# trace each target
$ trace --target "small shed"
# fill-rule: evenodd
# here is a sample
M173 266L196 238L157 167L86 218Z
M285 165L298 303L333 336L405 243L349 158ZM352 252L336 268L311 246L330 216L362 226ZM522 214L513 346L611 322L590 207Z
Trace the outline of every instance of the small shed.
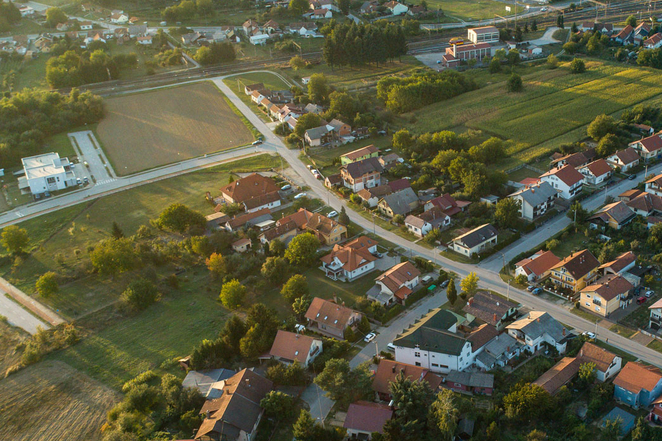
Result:
M600 424L600 427L604 428L607 421L612 420L619 419L621 424L621 435L625 435L630 432L633 428L635 423L635 416L628 412L618 407L615 407L603 418Z
M243 238L236 241L232 243L232 248L235 252L242 253L246 252L246 251L250 250L251 246L251 240L247 238Z

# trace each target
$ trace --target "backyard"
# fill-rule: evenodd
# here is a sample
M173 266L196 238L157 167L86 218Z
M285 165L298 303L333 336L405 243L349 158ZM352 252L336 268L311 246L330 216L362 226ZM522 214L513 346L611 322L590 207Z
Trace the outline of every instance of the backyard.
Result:
M244 88L249 85L262 83L266 89L273 90L289 90L290 88L283 80L276 75L268 72L261 72L257 73L239 74L227 78L223 80L226 85L237 94L240 99L251 108L256 115L266 122L271 122L271 119L267 116L263 107L259 107L251 100L251 96L245 94Z

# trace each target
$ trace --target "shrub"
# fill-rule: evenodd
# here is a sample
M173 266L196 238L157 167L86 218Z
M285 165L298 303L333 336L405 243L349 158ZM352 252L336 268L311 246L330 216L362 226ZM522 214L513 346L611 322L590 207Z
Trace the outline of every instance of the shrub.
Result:
M158 290L154 284L148 280L144 279L140 279L134 281L129 284L128 288L124 291L120 297L120 304L122 308L131 312L135 312L143 310L158 300L159 296Z
M570 68L571 66L571 71L573 74L577 74L584 73L586 70L585 62L583 60L575 58L571 63Z

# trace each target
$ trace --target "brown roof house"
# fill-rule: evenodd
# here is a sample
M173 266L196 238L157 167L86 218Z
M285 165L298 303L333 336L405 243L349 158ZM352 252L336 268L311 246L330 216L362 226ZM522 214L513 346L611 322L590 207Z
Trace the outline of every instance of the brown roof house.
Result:
M272 241L277 240L287 245L300 231L297 225L294 221L282 222L277 221L274 227L266 230L260 234L258 238L262 244L271 243Z
M375 261L379 260L375 255L377 252L377 245L375 241L364 236L362 236L357 239L341 246L342 245L335 244L331 252L320 259L322 263L321 269L325 272L326 276L335 280L339 280L351 281L368 273L375 269Z
M405 225L411 233L418 237L423 237L434 229L441 230L451 225L451 218L437 206L433 206L432 208L418 215L408 215L405 219Z
M555 395L559 391L561 387L569 383L578 373L581 361L574 357L564 357L550 369L544 373L536 380L532 384L540 386L551 395Z
M622 358L613 353L590 342L585 342L576 357L583 363L594 363L596 366L596 377L598 381L602 382L606 381L615 375L621 370L622 364Z
M499 331L503 329L507 320L516 316L521 305L515 302L509 301L485 291L480 291L472 297L468 299L467 303L463 308L463 312L467 314L467 318L470 322L477 318L484 322L493 326Z
M565 166L553 169L541 175L540 178L543 182L547 182L559 192L559 196L567 200L571 200L575 197L582 191L584 180L584 176L571 165L565 165Z
M592 162L583 167L578 170L585 177L584 180L586 184L599 185L607 181L612 175L613 169L605 159L599 159Z
M271 211L267 208L264 208L257 211L249 213L244 213L236 216L229 220L225 224L225 229L230 232L238 230L242 228L250 228L262 222L272 219Z
M627 149L621 150L610 156L606 159L609 164L614 168L619 167L621 172L626 172L639 164L641 158L640 157L636 150L629 146Z
M230 378L221 381L213 386L217 393L208 395L213 399L208 399L204 404L200 412L205 418L196 434L195 439L204 441L231 440L243 441L252 439L263 415L263 410L260 406L260 401L273 389L273 383L269 380L248 369L244 369Z
M361 313L339 304L330 301L315 297L305 315L308 323L308 329L337 339L344 339L346 330L349 328L353 331L357 328L363 317Z
M308 231L314 234L319 239L322 244L329 245L336 244L346 238L347 234L347 228L338 222L318 213L314 213L309 218L304 227Z
M561 260L550 251L544 251L540 250L531 256L520 261L515 264L515 276L524 275L530 283L531 282L539 281L549 276L551 268L558 264Z
M251 240L247 238L242 238L232 243L232 248L235 252L242 253L243 253L251 249Z
M392 417L394 412L392 408L386 404L363 401L358 402L350 404L343 426L347 431L347 436L354 440L355 438L368 440L372 439L372 434L377 433L384 434L384 426Z
M378 205L380 199L394 192L390 185L384 184L368 189L364 188L356 193L363 201L368 203L368 204L372 209Z
M452 217L454 215L464 211L472 202L464 201L460 200L460 201L455 200L450 194L447 193L440 196L425 203L425 211L430 210L433 206L437 206L442 209L443 212Z
M395 381L396 377L400 374L414 381L424 381L428 383L432 391L437 391L443 379L438 375L423 367L407 364L385 359L382 359L379 364L373 380L372 387L380 400L387 401L391 400L391 395L389 387L391 383Z
M606 205L593 215L588 218L589 222L603 229L607 226L614 229L619 230L636 218L636 213L625 203L621 201L618 201L613 203Z
M373 157L378 157L379 153L379 149L372 144L350 152L345 154L340 157L342 166L350 163L359 161Z
M311 336L303 335L282 330L278 330L273 344L269 353L270 357L287 364L297 362L304 366L309 366L323 350L322 340Z
M498 240L498 231L490 224L484 224L453 239L450 244L449 248L460 254L470 257L494 246Z
M646 181L645 188L646 192L651 193L658 196L662 196L662 174L659 174Z
M254 173L246 177L237 180L225 186L220 189L224 200L228 203L236 203L243 204L248 212L254 212L266 208L273 209L281 205L279 190L274 181L257 173Z
M633 284L623 276L610 274L603 277L582 289L580 292L580 307L591 312L604 317L608 317L620 308L624 309L632 303L633 297L631 293L634 288Z
M409 295L413 293L418 288L419 283L420 272L411 262L408 261L397 264L385 272L376 279L376 284L366 293L368 298L385 305L389 305L395 302L404 304Z
M343 166L340 171L344 186L351 189L355 193L365 188L371 188L381 185L381 174L383 169L377 158L371 157L359 161L353 162Z
M636 255L632 251L628 251L616 257L616 259L612 261L602 264L599 268L603 275L614 274L614 275L624 273L634 267L636 262Z
M658 133L651 136L644 138L640 140L629 143L628 146L636 150L642 158L646 161L650 159L656 158L660 158L662 155L662 137L660 133Z
M553 267L552 266L550 280L558 287L571 290L573 293L577 293L597 279L598 275L599 262L589 250L582 250L584 251L574 252Z
M648 366L635 362L628 362L616 377L613 383L615 387L614 392L614 397L617 401L628 405L636 409L640 407L646 408L662 394L662 374L658 368L652 366Z

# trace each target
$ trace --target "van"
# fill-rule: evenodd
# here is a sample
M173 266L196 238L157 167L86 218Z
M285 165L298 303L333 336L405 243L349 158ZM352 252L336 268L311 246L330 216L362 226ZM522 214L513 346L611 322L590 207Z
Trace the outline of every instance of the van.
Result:
M647 298L642 296L637 299L637 304L641 305L641 304L645 303L647 299L645 299Z
M281 187L281 191L287 191L291 189L292 188L290 184L286 184Z
M423 284L427 285L428 284L432 282L433 278L431 276L427 275L428 276L425 276L421 279Z

